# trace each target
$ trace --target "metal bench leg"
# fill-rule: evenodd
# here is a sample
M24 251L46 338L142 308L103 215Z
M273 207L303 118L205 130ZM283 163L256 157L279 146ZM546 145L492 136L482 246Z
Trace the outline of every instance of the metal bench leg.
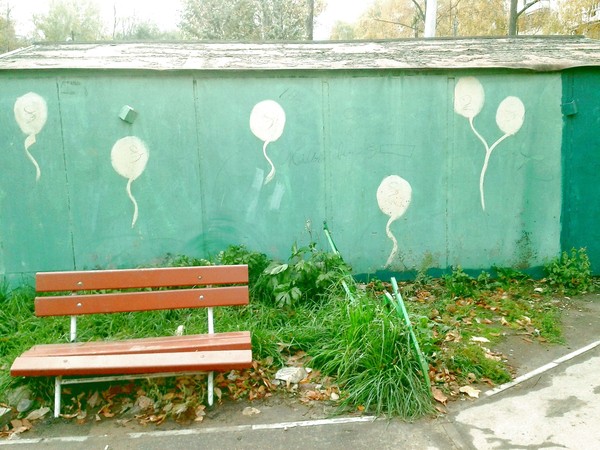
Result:
M209 372L208 377L208 400L209 406L212 406L214 401L214 372Z
M57 376L56 378L55 376L55 397L54 418L58 418L60 414L61 402L61 384L62 378L61 376Z

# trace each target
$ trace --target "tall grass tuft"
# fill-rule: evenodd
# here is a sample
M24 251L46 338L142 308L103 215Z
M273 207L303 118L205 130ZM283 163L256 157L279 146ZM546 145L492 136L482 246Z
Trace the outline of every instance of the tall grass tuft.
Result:
M423 379L418 359L413 353L408 330L395 313L373 299L360 294L353 303L339 302L336 315L331 317L327 324L330 336L312 349L313 365L327 374L335 377L346 393L341 406L364 407L365 410L389 416L398 416L409 420L431 413L433 409L431 394Z

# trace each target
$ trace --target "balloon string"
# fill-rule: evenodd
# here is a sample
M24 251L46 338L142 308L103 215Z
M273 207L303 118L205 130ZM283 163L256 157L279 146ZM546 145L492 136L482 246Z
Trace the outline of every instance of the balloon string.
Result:
M266 149L269 142L270 141L265 141L265 142L263 146L263 154L269 163L271 167L271 169L264 182L265 185L269 183L273 178L275 174L275 167L273 163L267 154Z
M34 143L35 145L36 141L35 134L33 134L26 137L25 142L25 151L28 158L33 164L35 166L36 172L36 181L39 181L41 175L41 171L39 166L37 162L30 152L29 153L29 149Z
M128 195L134 206L134 211L132 223L131 227L133 228L137 220L138 216L138 205L136 201L131 192L131 186L133 179L129 179L128 181L126 190Z
M486 150L486 154L483 167L480 176L480 196L481 200L482 208L485 212L484 184L484 181L490 158L493 150L504 140L511 135L505 134L500 138L490 147Z
M510 134L505 134L500 138L490 147L489 152L491 153L497 146L498 145L504 140L510 136Z
M393 243L393 247L392 251L389 256L385 266L386 267L390 266L393 261L395 258L398 252L398 242L396 238L392 233L390 227L393 220L391 216L387 223L386 228L386 232L387 236L391 239Z
M474 118L470 116L469 121L471 128L474 133L483 144L485 148L486 152L490 151L489 150L489 146L487 142L483 136L478 132L474 126Z
M478 132L474 126L474 118L470 116L469 121L471 128L474 133L483 144L486 152L484 163L482 169L480 176L479 188L480 192L480 199L483 211L485 211L485 205L484 182L485 174L491 154L490 148L487 142L483 136Z

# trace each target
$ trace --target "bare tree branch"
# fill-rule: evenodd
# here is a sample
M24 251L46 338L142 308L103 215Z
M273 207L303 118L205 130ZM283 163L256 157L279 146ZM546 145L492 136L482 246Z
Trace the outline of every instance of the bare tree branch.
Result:
M385 23L398 25L414 30L416 30L416 28L410 25L407 25L403 23L387 20L375 18L372 18L372 20Z
M532 6L540 2L542 0L533 0L529 3L526 3L522 9L516 13L516 16L517 18Z
M420 17L424 22L425 18L425 13L417 1L418 0L412 0L412 2L416 7L418 9L418 13Z

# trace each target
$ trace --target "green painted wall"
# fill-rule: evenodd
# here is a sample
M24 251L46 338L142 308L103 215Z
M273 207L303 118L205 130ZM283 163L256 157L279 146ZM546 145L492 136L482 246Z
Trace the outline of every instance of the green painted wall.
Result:
M151 264L168 253L204 256L240 242L275 257L286 258L294 241L307 243L307 226L326 249L321 223L326 219L341 252L357 273L412 270L424 265L441 268L459 264L466 268L487 268L492 265L528 267L541 265L559 253L561 241L562 151L561 75L493 72L452 73L350 72L315 72L262 74L230 73L38 72L0 72L0 144L4 150L4 175L0 181L0 228L2 271L13 277L40 271ZM150 156L143 172L131 182L131 193L138 205L139 216L132 227L133 205L126 190L128 181L111 166L112 145L125 136L135 136L144 142ZM46 100L48 119L29 150L40 166L41 178L36 182L35 168L24 152L25 133L18 127L13 110L17 98L34 91ZM271 167L263 154L263 142L253 134L249 122L254 105L268 99L276 101L285 111L285 125L280 138L267 144L266 151L275 168L273 179L265 183ZM523 126L497 144L489 159L484 186L486 209L482 209L479 181L487 147L504 136L496 121L497 108L508 95L519 99L524 108ZM457 112L454 105L457 82L475 76L486 97L471 127L467 118ZM384 178L399 176L411 186L410 205L391 223L380 202L396 205L408 192L377 192ZM123 105L131 105L139 114L132 125L118 118Z
M563 101L569 113L565 118L565 131L563 140L564 158L564 196L562 240L564 250L585 247L592 263L592 269L595 274L600 274L600 79L598 69L578 69L567 72L564 77L564 94ZM572 110L572 104L576 105L576 110Z

